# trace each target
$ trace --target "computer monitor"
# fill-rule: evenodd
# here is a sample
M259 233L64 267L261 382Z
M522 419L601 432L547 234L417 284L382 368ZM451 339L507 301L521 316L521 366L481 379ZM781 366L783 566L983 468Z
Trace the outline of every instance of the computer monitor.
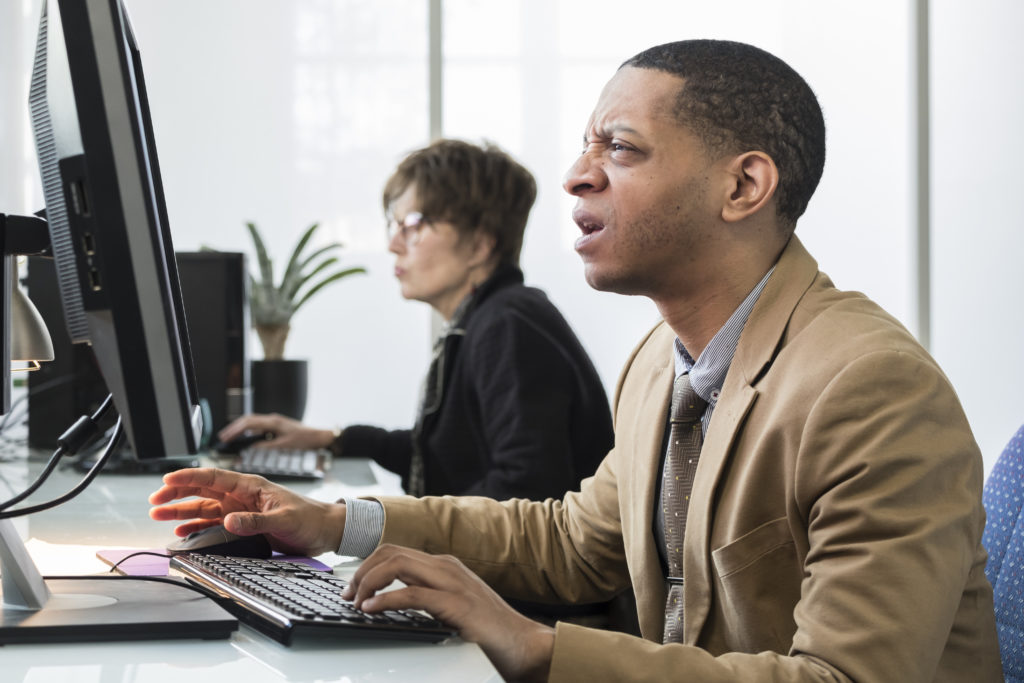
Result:
M72 342L90 344L137 459L152 459L196 453L202 428L190 352L140 57L128 17L120 0L44 0L29 98L50 236L65 320ZM8 518L0 520L0 559L3 563L4 606L0 623L0 642L225 636L225 625L234 621L210 601L208 611L179 587L140 582L42 581Z
M61 1L44 3L30 93L30 105L55 265L67 329L73 343L90 343L137 459L149 459L196 453L201 429L201 418L175 262L140 57L126 13L118 0Z

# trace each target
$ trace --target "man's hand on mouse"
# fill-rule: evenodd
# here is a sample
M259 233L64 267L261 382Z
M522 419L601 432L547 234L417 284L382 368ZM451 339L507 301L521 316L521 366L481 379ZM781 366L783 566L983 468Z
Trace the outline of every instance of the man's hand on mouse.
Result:
M272 433L273 438L257 442L252 445L257 448L314 449L329 447L334 438L335 433L331 430L311 428L294 419L278 414L250 414L238 418L220 430L217 436L222 443L227 443L247 433Z
M274 549L285 553L312 556L338 549L345 524L345 505L341 503L325 503L301 496L260 476L237 473L213 468L185 468L164 475L162 487L150 495L149 502L155 506L150 511L151 518L158 521L189 520L175 527L175 534L182 536L221 523L228 531L240 535L266 534Z

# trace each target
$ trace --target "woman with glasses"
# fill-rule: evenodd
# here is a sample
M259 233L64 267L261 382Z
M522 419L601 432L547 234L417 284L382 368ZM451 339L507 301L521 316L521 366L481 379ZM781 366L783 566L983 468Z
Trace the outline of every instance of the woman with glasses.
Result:
M330 448L336 456L369 457L402 476L403 487L412 495L482 495L499 499L560 497L593 473L614 442L607 398L594 366L565 319L540 290L525 286L518 264L524 231L537 191L532 174L498 147L444 139L410 154L397 168L382 190L390 251L395 255L395 272L403 297L428 303L444 321L423 386L417 420L411 430L390 430L354 424L339 432L313 428L279 415L247 415L224 428L218 436L225 443L247 431L274 433L262 446L284 448Z

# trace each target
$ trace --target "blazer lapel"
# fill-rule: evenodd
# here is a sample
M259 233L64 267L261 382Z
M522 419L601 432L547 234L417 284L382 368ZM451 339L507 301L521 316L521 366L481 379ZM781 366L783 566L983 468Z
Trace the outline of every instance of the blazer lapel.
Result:
M744 327L704 441L693 486L684 547L685 604L684 643L696 644L710 609L713 585L710 541L714 516L715 493L724 470L734 451L734 445L747 415L758 397L756 383L768 369L782 343L785 331L796 305L813 282L818 271L817 264L794 235L777 262L775 269ZM743 501L720 500L716 504L721 508L732 505L742 505Z
M653 518L663 436L668 413L674 370L672 351L673 332L663 323L644 345L643 353L629 373L629 386L619 401L616 422L617 442L626 446L622 463L625 499L620 503L627 562L636 597L641 633L650 640L660 640L662 632L666 591L653 529Z
M744 418L757 398L758 392L750 385L730 386L728 377L720 399L715 409L701 451L693 486L684 542L684 598L685 610L683 643L695 645L710 609L712 578L710 535L714 512L712 507L714 492Z

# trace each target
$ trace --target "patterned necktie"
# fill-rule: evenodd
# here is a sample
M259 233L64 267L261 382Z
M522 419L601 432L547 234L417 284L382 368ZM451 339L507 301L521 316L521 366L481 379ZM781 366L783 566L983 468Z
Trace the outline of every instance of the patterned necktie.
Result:
M683 546L689 501L703 439L701 419L707 404L692 388L688 374L683 374L675 379L671 404L669 438L663 471L662 492L662 508L665 550L668 569L668 591L666 601L663 643L682 642L684 618L683 587Z

